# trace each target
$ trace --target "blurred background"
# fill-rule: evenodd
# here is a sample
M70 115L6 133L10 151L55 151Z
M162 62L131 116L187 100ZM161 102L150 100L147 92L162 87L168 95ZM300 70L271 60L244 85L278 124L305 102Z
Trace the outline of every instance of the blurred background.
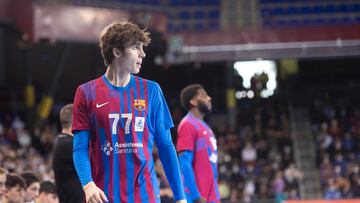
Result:
M15 172L30 170L37 174L44 180L52 180L51 157L53 143L60 129L58 117L59 109L67 103L71 103L78 85L104 74L105 69L98 45L98 34L104 26L117 19L128 19L140 25L151 33L152 43L145 49L146 55L140 76L156 81L161 85L174 119L173 139L176 143L176 128L185 111L180 106L179 95L182 88L189 83L201 83L212 97L213 111L206 119L216 134L219 148L219 185L223 202L252 202L269 203L293 200L320 199L360 199L360 99L360 1L356 0L129 0L0 0L0 166ZM163 202L170 202L171 193L160 166L158 172L163 192Z

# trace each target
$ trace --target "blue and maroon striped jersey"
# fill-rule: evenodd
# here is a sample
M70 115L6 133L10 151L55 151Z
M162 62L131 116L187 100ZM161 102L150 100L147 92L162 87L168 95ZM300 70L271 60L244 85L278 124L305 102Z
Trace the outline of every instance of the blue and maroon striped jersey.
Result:
M216 139L213 132L207 124L203 121L197 118L191 113L189 112L181 121L178 127L177 152L179 152L188 150L193 152L194 157L192 164L195 176L196 186L202 197L206 199L208 203L213 203L220 202L220 196L218 188L218 178L217 165L218 159ZM184 187L186 193L190 194L189 188Z
M170 113L162 92L160 86L155 82L131 75L130 83L124 87L118 87L114 86L103 76L79 86L74 99L73 120L72 130L77 131L86 130L90 132L89 155L91 166L92 177L96 185L103 190L110 202L160 202L160 195L158 181L156 175L152 153L154 142L172 142L166 137L161 137L159 131L171 128L173 124Z

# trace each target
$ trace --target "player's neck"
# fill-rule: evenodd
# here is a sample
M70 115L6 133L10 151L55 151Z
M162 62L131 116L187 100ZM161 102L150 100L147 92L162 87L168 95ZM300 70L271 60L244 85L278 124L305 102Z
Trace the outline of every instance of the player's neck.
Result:
M112 85L119 87L125 87L130 81L130 73L122 71L121 71L122 69L118 67L113 66L109 65L106 71L105 76Z
M200 110L196 108L192 108L191 110L190 108L190 112L197 118L201 120L203 120L205 116L204 114L199 111Z

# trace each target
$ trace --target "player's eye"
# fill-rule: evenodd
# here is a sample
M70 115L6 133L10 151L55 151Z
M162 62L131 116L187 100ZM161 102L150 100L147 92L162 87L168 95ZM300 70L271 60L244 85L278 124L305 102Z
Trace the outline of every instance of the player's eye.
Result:
M139 44L135 44L133 47L134 50L138 50L141 49L141 45Z

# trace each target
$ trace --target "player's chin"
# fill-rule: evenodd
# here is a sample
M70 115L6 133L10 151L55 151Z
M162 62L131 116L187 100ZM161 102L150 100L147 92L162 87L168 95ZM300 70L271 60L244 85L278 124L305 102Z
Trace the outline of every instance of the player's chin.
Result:
M137 68L133 70L132 73L133 74L138 74L140 72L140 68Z

